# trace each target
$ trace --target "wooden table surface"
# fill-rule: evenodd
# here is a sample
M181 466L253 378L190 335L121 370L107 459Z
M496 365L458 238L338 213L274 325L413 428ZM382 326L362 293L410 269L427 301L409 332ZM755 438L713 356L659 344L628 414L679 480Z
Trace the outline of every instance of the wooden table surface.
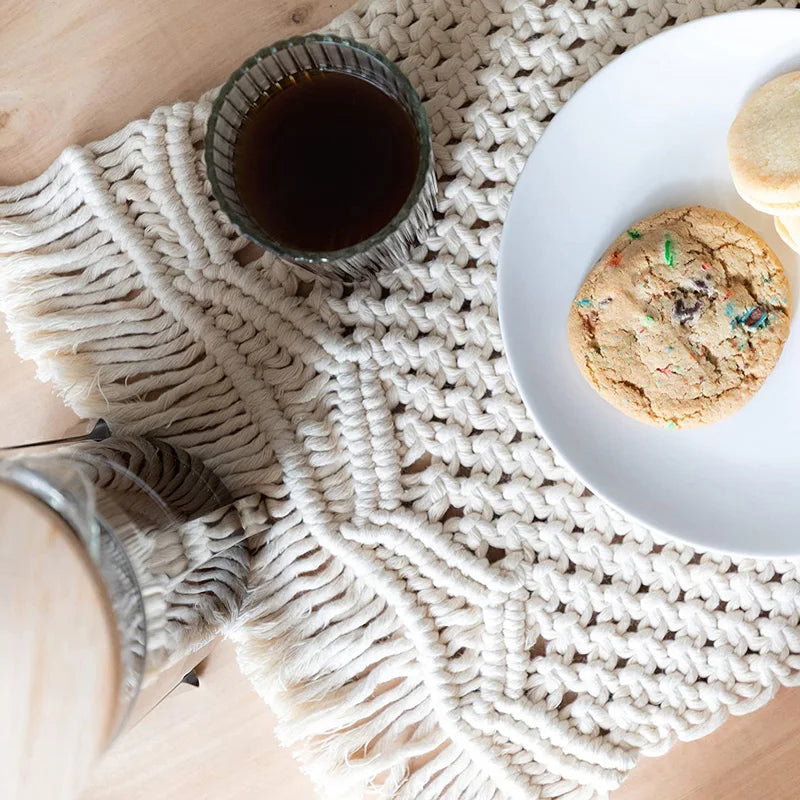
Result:
M157 104L192 98L223 79L249 54L270 41L324 25L348 5L348 0L224 0L206 3L179 0L73 0L67 4L38 0L4 0L0 42L0 185L16 182L36 175L68 144L106 136L131 119L146 114ZM314 796L310 785L287 752L276 745L271 714L237 670L230 644L221 644L207 660L199 688L181 687L117 742L98 769L82 800L245 800L268 795L275 800L305 800ZM715 733L699 741L676 746L666 757L643 760L612 800L793 800L800 795L800 691L783 690L762 711L730 720ZM50 388L36 381L33 366L16 358L5 330L0 333L0 373L3 377L0 399L0 446L59 434L75 420Z

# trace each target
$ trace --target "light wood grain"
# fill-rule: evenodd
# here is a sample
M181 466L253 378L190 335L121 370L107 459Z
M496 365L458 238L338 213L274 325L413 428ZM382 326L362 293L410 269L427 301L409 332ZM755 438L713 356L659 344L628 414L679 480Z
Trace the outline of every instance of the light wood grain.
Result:
M34 177L68 144L84 143L110 134L132 119L148 115L156 105L191 99L224 80L251 53L274 40L322 26L350 4L345 0L292 0L191 2L187 0L74 0L64 3L24 0L4 0L0 36L0 184L10 184Z
M34 364L22 361L16 356L13 345L3 322L0 326L0 393L0 447L13 446L33 441L56 438L78 421L77 416L65 406L51 387L36 380ZM0 47L2 47L2 34L0 34ZM0 270L4 266L0 257Z
M238 670L232 645L226 642L219 645L199 670L200 688L183 686L168 697L113 746L98 767L82 800L256 800L312 800L315 796L310 783L300 772L289 751L278 746L273 733L274 719L264 704Z
M270 41L323 25L345 7L347 0L269 0L219 0L210 4L179 0L74 0L64 4L5 0L0 39L0 183L15 182L36 175L66 145L107 135L136 116L147 115L154 105L192 97L220 81L247 55ZM169 697L118 742L103 762L83 800L245 800L265 796L279 800L309 800L311 787L286 752L279 749L272 735L272 718L237 669L228 644L212 653L200 689ZM759 712L727 722L717 733L696 742L679 745L661 759L645 759L612 800L795 800L800 779L800 691L782 690L774 701ZM0 371L2 381L0 443L57 433L73 420L51 391L33 380L33 369L16 361L6 340L0 335Z
M16 489L0 484L0 709L0 797L18 800L73 800L85 784L89 771L108 743L116 713L120 672L119 643L111 610L97 575L75 537L51 511Z
M715 732L697 741L677 744L666 756L658 758L643 758L626 783L611 796L613 800L798 800L800 792L800 690L784 688L762 709L744 716L732 717Z

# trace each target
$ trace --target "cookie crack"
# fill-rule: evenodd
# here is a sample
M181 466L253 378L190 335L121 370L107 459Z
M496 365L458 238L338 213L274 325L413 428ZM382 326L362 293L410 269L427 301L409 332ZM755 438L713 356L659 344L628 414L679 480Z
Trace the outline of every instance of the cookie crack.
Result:
M617 379L614 383L627 387L636 393L644 400L651 415L656 416L653 411L652 401L644 388L630 381L623 379Z
M713 354L711 350L704 343L700 343L700 347L702 352L703 357L711 364L716 372L720 372L719 358Z

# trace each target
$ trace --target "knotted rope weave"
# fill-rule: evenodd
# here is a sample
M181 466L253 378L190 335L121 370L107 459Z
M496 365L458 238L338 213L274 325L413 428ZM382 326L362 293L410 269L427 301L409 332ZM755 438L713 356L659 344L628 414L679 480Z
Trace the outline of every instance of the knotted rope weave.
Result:
M266 256L240 265L244 244L211 198L201 153L209 99L161 108L100 143L67 149L42 176L22 186L0 190L0 300L18 349L82 416L103 416L128 433L149 431L199 456L227 480L247 530L269 530L252 549L248 597L233 631L242 667L280 718L279 732L330 797L357 798L371 785L403 800L601 797L620 783L642 753L654 755L767 702L780 684L798 683L800 580L795 563L740 560L661 542L589 493L555 457L526 414L509 373L498 326L495 281L500 233L514 184L545 125L584 81L620 52L668 26L750 3L610 0L376 0L336 19L330 30L366 41L399 63L424 99L432 125L440 181L439 214L434 232L406 268L372 286L323 285Z

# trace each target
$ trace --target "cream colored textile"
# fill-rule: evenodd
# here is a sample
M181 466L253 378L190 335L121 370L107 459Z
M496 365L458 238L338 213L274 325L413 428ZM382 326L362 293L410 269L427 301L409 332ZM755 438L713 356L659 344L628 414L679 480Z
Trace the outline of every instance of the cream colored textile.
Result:
M328 798L358 798L371 783L400 798L591 798L615 788L643 753L661 754L676 740L702 736L733 712L744 713L768 701L780 683L797 683L799 582L794 564L732 559L660 542L590 494L555 457L528 417L511 380L498 325L495 283L501 228L515 180L548 121L585 80L624 49L667 27L705 14L747 5L711 0L684 2L469 0L377 0L337 19L329 29L369 42L400 63L424 99L432 124L440 185L437 228L405 269L373 286L350 289L304 278L268 256L240 265L243 244L209 195L201 148L209 100L164 107L101 143L68 149L40 179L0 192L0 301L19 350L85 416L103 415L126 430L155 432L205 458L239 496L247 530L273 525L253 554L249 598L234 636L243 668L280 717L280 730Z

